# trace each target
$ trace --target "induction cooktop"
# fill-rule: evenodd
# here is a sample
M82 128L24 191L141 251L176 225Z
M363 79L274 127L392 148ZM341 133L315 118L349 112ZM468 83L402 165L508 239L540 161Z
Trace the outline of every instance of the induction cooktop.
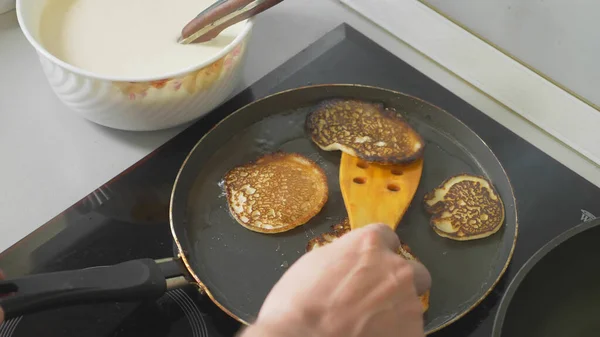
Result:
M404 92L430 102L451 113L479 134L501 161L513 185L519 216L519 236L511 264L500 282L482 303L461 319L432 336L463 336L482 337L490 335L495 311L505 288L522 264L538 249L560 232L600 215L600 189L568 169L409 65L349 26L344 24L331 31L275 70L194 124L140 161L75 204L5 251L0 254L0 268L12 277L30 274L113 264L133 259L150 257L156 259L172 257L173 248L168 221L169 198L175 177L184 159L196 142L221 119L249 102L278 91L311 84L352 83L377 86ZM80 305L41 312L9 320L0 325L0 337L37 336L122 336L233 336L241 326L191 286L167 292L160 300L135 303L108 303Z

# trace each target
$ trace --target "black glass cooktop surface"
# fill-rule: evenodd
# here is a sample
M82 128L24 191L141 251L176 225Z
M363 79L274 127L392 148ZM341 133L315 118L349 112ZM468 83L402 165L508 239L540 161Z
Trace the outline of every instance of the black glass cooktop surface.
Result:
M478 133L499 158L512 182L517 202L519 221L519 237L513 259L506 273L494 290L481 304L457 322L439 332L433 336L490 336L496 308L506 285L529 256L560 232L600 213L600 190L542 152L347 25L342 25L329 33L265 77L193 125L142 160L71 207L7 250L0 254L0 268L13 277L30 274L112 264L132 259L148 257L158 259L172 256L173 249L168 222L168 203L174 179L185 157L194 145L216 122L249 102L275 92L305 85L325 83L354 83L385 87L419 97L450 112ZM239 328L238 324L191 287L169 292L159 300L140 303L111 303L80 305L42 312L10 320L0 325L0 337L17 336L87 336L233 336Z

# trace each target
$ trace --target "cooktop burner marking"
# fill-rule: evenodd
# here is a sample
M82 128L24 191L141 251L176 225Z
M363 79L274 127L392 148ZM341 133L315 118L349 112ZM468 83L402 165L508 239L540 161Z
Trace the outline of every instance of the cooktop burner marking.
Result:
M586 222L592 221L593 220L597 218L595 215L588 211L583 209L581 209L581 216L580 220Z
M0 325L0 337L11 337L22 318L22 316L15 318L6 321L1 324Z
M196 337L209 337L205 320L198 308L188 295L184 291L180 289L176 289L171 291L167 292L167 295L180 306L192 328L193 336Z

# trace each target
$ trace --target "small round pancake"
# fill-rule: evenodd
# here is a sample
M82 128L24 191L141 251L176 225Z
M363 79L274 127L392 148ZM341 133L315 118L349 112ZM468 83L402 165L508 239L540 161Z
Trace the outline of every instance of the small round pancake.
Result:
M224 185L231 214L240 224L250 230L262 233L279 233L287 231L304 224L321 211L328 198L328 187L326 175L322 169L314 162L300 154L280 152L263 156L255 161L232 169L224 176Z
M466 174L462 174L450 178L445 181L437 188L424 196L425 209L432 214L431 223L434 231L440 236L459 241L475 240L487 237L497 232L501 227L504 221L504 209L503 202L491 183L483 177Z
M349 219L345 218L343 221L333 226L332 227L332 231L324 233L322 235L312 238L308 243L306 247L306 252L310 252L314 249L324 246L338 239L351 230Z
M357 100L348 100L334 99L323 102L306 117L306 128L312 139L320 148L326 151L340 150L352 156L360 158L368 162L375 162L383 164L403 164L411 162L421 157L425 146L424 140L407 122L402 116L395 111L386 109L380 104Z

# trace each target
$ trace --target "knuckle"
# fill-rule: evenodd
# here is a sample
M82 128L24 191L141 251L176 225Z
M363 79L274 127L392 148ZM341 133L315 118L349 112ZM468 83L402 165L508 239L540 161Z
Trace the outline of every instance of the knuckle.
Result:
M360 238L361 245L364 250L372 250L377 248L381 246L381 242L382 242L381 238L378 232L373 230L366 230L361 233Z
M413 283L415 277L415 273L414 269L403 259L401 257L397 263L397 266L395 275L398 282L402 284L411 283Z

